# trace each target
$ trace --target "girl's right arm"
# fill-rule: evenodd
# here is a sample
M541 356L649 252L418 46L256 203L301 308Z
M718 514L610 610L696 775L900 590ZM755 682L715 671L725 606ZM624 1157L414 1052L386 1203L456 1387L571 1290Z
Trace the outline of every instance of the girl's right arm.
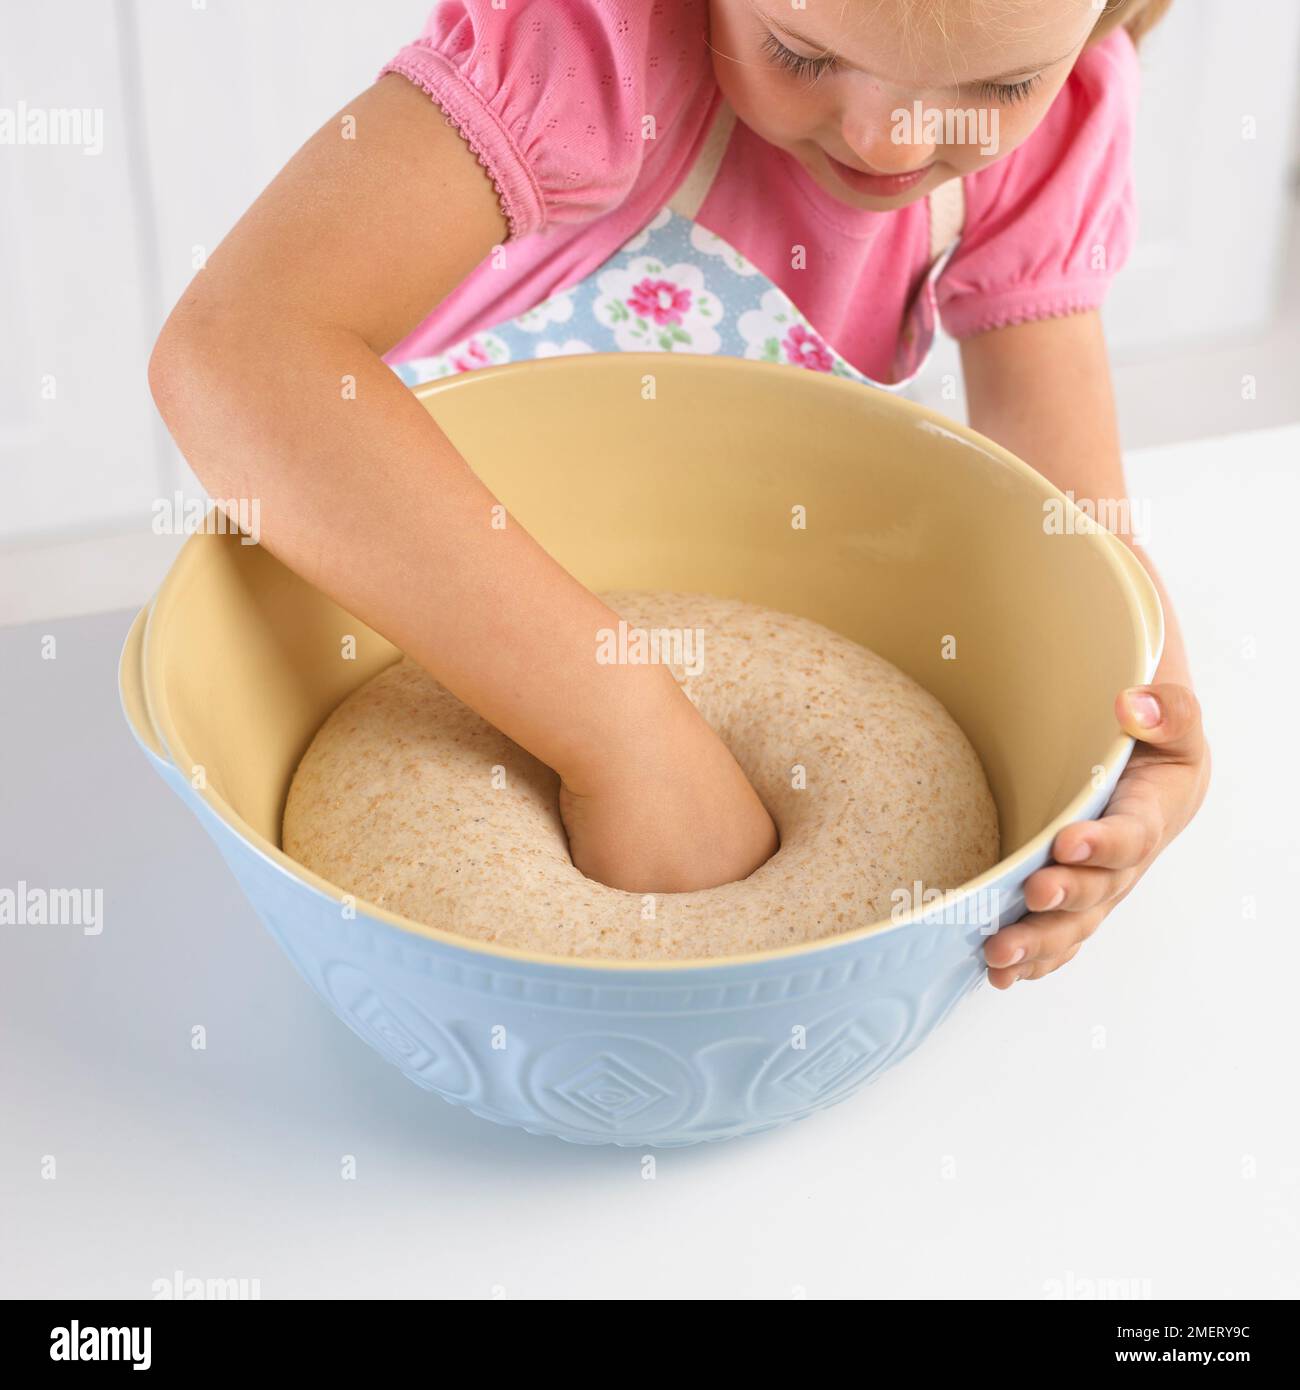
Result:
M262 542L288 566L396 644L481 715L558 772L573 861L587 876L637 892L684 891L744 878L776 848L772 822L730 753L696 713L665 667L597 665L596 631L616 624L617 616L546 554L519 525L490 526L495 500L382 357L507 236L495 192L484 170L436 105L404 77L382 79L312 137L245 214L184 293L163 329L150 362L149 380L160 412L198 477L213 497L259 499ZM355 138L344 139L343 114L355 118Z

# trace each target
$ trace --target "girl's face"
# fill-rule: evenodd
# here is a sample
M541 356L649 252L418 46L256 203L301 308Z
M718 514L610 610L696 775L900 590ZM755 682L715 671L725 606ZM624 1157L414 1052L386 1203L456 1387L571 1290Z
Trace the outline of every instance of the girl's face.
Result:
M923 197L946 179L975 172L1019 145L1036 127L1065 81L1103 8L1092 0L792 0L710 0L710 31L714 69L721 89L742 121L762 138L795 156L823 189L845 204L873 210L895 209Z

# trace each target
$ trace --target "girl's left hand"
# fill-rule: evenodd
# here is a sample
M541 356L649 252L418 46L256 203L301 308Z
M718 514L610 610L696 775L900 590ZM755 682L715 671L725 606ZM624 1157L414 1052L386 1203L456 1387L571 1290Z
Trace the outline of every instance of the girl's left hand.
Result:
M1116 716L1126 732L1139 741L1101 819L1071 824L1058 834L1053 846L1053 862L1030 876L1024 889L1028 915L993 935L984 948L989 981L1002 990L1022 979L1039 979L1071 960L1112 909L1128 895L1147 868L1192 818L1204 799L1210 775L1210 758L1196 698L1184 685L1163 684L1126 690L1116 700Z

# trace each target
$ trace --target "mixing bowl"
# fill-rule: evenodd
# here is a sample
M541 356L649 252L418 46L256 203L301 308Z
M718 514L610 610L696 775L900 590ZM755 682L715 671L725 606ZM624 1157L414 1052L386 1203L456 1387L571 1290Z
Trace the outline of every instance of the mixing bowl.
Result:
M941 698L980 754L1000 812L1003 859L939 903L924 900L836 937L750 956L671 962L576 962L473 942L353 899L288 858L278 846L282 811L294 767L329 711L398 656L390 644L286 569L264 549L218 533L191 536L153 601L134 623L120 664L123 709L149 759L213 838L266 926L311 986L359 1036L419 1085L486 1118L586 1144L680 1145L762 1131L840 1101L910 1053L981 979L985 936L1023 913L1023 881L1045 862L1056 830L1103 808L1132 748L1112 717L1116 692L1151 679L1163 641L1159 601L1147 576L1120 541L1092 528L1047 481L995 444L917 405L809 370L728 359L627 354L560 358L476 371L418 388L417 395L515 518L589 587L696 591L737 597L814 619L877 650ZM346 636L355 638L355 659L341 659Z

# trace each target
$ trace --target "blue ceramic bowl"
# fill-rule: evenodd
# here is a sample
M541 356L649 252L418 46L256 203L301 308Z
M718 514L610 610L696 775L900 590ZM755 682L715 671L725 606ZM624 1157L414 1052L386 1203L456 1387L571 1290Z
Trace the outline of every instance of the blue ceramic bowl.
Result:
M752 956L669 963L579 962L488 946L351 899L281 853L278 830L290 776L317 727L349 691L397 657L394 648L256 547L219 533L192 536L154 600L134 623L120 664L123 709L147 757L214 839L261 919L310 985L353 1031L418 1085L485 1118L581 1143L669 1147L760 1132L840 1101L911 1052L981 980L985 936L1023 913L1023 882L1045 862L1057 829L1102 810L1132 748L1113 723L1113 695L1152 676L1163 640L1159 604L1150 581L1119 541L1094 528L1036 473L988 441L906 401L807 371L724 359L642 355L570 357L473 372L416 392L510 512L587 584L729 594L819 620L884 654L943 699L982 757L999 807L1004 858L945 900L822 941ZM357 656L339 660L349 635Z

